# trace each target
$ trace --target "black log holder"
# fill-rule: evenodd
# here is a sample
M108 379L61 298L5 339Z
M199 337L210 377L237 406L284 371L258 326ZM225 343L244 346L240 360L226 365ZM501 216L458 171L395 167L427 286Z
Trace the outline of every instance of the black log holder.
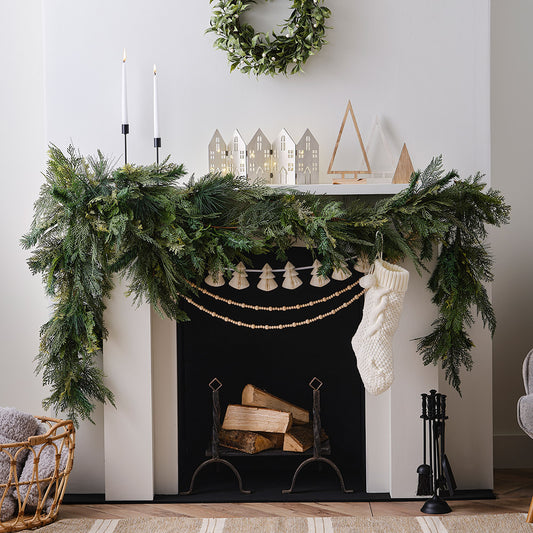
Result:
M451 483L446 484L447 475L443 471L444 449L444 427L446 416L446 395L437 394L436 390L431 390L427 398L427 409L429 425L429 450L430 462L432 474L432 497L423 504L421 512L428 514L445 514L451 512L452 510L446 501L441 497L443 490L447 487L452 495L455 488Z
M251 494L252 490L244 490L241 475L235 466L227 460L220 457L219 440L219 433L221 428L220 419L220 408L219 391L223 384L215 377L209 384L212 392L212 412L213 416L211 448L211 458L204 461L197 467L193 474L190 485L189 490L180 494L185 495L191 495L194 490L194 485L197 477L201 470L210 465L215 464L221 464L227 466L234 474L238 482L239 491L243 494Z
M336 474L339 480L341 488L344 493L353 493L353 489L346 489L343 476L336 464L331 460L322 456L321 435L320 400L320 389L323 384L316 376L310 381L309 385L313 391L313 456L303 461L296 470L293 476L290 488L281 490L283 494L291 494L295 492L294 489L297 477L302 470L308 465L312 463L324 463L330 466Z

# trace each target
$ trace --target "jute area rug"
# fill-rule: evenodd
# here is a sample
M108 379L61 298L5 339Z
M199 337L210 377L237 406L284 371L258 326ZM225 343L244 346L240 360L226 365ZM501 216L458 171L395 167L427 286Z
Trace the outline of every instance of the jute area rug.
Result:
M39 529L39 533L210 533L433 533L533 533L533 525L525 522L526 514L501 514L493 515L399 517L378 517L374 518L354 517L324 517L294 518L279 517L251 518L143 518L107 520L81 519L65 519Z

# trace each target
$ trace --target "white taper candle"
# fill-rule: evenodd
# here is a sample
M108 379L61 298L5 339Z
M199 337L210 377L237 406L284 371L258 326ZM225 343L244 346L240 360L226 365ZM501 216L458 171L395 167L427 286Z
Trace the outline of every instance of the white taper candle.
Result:
M127 95L126 71L126 51L124 47L122 67L122 124L128 124L128 116Z
M160 138L159 128L158 109L158 98L157 77L156 66L154 63L154 67L153 74L154 72L153 85L153 110L154 118L153 116L154 122L154 138Z

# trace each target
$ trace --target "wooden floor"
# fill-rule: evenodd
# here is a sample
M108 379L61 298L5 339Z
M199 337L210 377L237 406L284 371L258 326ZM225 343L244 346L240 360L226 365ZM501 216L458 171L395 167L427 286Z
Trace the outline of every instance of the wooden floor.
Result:
M62 505L59 518L96 518L103 519L126 518L153 516L164 517L181 516L207 518L214 517L290 516L411 516L420 515L421 502L370 502L284 503L235 503L213 504L115 504L81 505ZM486 514L490 513L527 512L533 493L533 469L495 471L495 492L497 500L474 500L450 502L454 514Z

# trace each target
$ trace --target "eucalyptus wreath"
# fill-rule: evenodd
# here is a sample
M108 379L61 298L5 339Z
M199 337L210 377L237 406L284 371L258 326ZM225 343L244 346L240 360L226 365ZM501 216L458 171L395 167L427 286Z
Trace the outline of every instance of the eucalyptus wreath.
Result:
M492 333L497 322L484 283L492 280L492 261L484 243L488 226L507 223L510 211L499 191L486 190L480 174L461 180L455 171L443 172L441 157L433 160L424 171L413 173L409 187L397 194L371 205L354 197L344 204L318 195L251 184L243 178L213 174L180 186L175 182L186 174L183 166L165 162L161 165L113 167L105 156L83 157L71 146L66 154L53 145L30 231L21 239L24 248L34 248L28 262L33 273L41 273L47 294L53 299L52 318L42 326L38 368L50 393L43 406L63 411L75 420L90 418L95 402L113 402L113 394L106 386L98 361L107 332L104 322L105 299L110 296L115 273L126 277L135 302L146 301L162 314L180 322L188 319L179 302L197 293L192 284L200 285L209 272L230 272L240 260L249 264L251 256L271 252L281 260L298 239L322 262L320 273L326 274L349 257L374 257L382 242L376 242L376 231L383 235L383 256L391 262L409 258L419 270L426 269L437 243L440 249L428 285L440 314L427 335L417 341L424 364L440 363L451 385L460 390L460 369L472 369L471 342L468 332L476 310Z
M227 52L232 71L238 69L246 73L275 75L280 73L287 74L290 66L290 75L301 71L304 63L327 43L325 39L325 21L331 14L330 10L323 5L323 0L292 0L291 14L278 33L273 31L268 33L258 32L249 24L242 22L241 17L256 0L218 0L210 21L210 27L206 32L214 32L217 36L213 46Z

